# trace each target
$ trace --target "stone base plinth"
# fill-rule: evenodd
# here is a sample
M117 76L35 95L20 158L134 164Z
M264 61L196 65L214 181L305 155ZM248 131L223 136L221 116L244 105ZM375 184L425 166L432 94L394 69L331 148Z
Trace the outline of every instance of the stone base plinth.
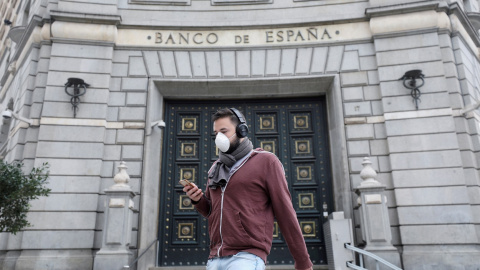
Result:
M91 249L87 250L26 250L22 251L13 269L18 270L34 270L38 269L65 270L91 270L93 265L93 255Z
M413 270L433 269L438 270L447 270L456 269L475 270L480 269L480 247L476 246L446 245L438 245L434 246L423 246L413 247L405 246L402 254L404 269Z
M122 253L118 252L107 252L99 251L95 256L94 265L93 269L96 270L111 269L115 269L122 270L124 266L128 266L132 260L133 254L129 252Z
M394 248L390 250L366 250L374 254L388 262L400 268L402 268L401 258L399 253L397 249ZM364 261L366 270L367 269L377 269L376 265L376 261L370 257L364 256ZM391 270L391 268L386 266L383 264L379 262L378 265L380 270Z

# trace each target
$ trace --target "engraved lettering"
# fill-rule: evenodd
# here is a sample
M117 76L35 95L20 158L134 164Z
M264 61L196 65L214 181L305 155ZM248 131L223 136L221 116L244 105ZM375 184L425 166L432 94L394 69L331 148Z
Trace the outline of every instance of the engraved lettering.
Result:
M277 42L283 42L284 40L283 35L283 31L278 31L277 34Z
M294 31L292 30L287 30L287 41L289 42L291 37L295 36L294 35Z
M186 38L182 33L180 33L179 44L182 44L182 40L184 40L186 44L189 44L189 33L186 34Z
M235 44L238 44L242 42L242 37L238 35L235 35Z
M202 33L196 33L193 37L193 42L196 44L202 44L203 42L203 40L198 41L196 38L198 37L196 36L200 36L200 38L202 37Z
M218 37L215 33L212 33L208 34L206 39L209 44L214 44L218 41Z
M271 43L274 42L273 35L273 31L266 31L266 41L267 43Z
M318 33L316 28L308 28L307 30L308 36L308 40L311 40L311 37L314 37L316 41L317 39L318 41Z
M173 38L172 34L170 34L165 43L166 44L170 43L169 42L170 40L172 44L176 44Z
M249 35L243 35L243 37L239 35L236 35L235 38L235 44L237 44L242 43L242 42L246 44L247 43L249 43Z
M330 31L328 28L312 27L307 27L303 28L293 28L279 29L265 30L265 38L264 42L267 44L272 43L282 44L283 43L293 43L312 42L324 40L331 40L332 38ZM171 30L173 31L154 32L154 43L161 45L161 44L170 46L181 45L195 45L210 44L208 45L218 44L221 39L225 34L223 30L218 32L197 32L179 31ZM250 33L248 29L244 33L236 31L230 41L223 45L232 44L230 45L250 44ZM257 45L258 40L251 40Z
M302 31L298 31L296 36L295 41L297 41L299 37L300 37L303 42L305 40L301 32Z
M156 35L155 43L160 43L164 42L162 40L162 34L159 32L157 32Z
M327 29L325 29L321 39L323 40L325 35L330 39L331 39L331 37L328 32Z

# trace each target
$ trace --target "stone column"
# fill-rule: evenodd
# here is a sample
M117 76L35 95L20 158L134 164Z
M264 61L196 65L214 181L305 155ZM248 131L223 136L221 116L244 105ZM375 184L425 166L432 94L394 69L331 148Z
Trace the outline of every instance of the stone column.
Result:
M127 167L123 161L118 165L119 171L114 178L115 184L105 191L106 195L105 206L105 218L103 230L102 247L96 254L94 262L94 270L101 270L106 269L119 270L130 263L133 255L129 249L131 238L133 209L134 204L132 199L135 195L128 183L130 177L126 171Z
M398 251L391 243L392 237L387 206L387 199L384 193L386 187L375 179L377 174L370 164L372 164L367 156L362 163L364 167L361 172L360 175L363 180L361 184L357 187L355 191L359 196L358 201L360 211L362 236L366 243L365 250L373 253L378 256L401 268L401 259ZM374 260L365 256L365 268L370 269L376 269Z

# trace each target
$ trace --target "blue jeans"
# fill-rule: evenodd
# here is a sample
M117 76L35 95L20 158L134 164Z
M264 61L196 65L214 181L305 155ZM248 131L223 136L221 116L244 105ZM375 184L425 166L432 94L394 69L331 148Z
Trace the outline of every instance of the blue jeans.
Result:
M206 269L209 270L265 270L265 264L263 260L259 257L253 254L246 252L240 252L235 255L224 257L210 259L208 260Z

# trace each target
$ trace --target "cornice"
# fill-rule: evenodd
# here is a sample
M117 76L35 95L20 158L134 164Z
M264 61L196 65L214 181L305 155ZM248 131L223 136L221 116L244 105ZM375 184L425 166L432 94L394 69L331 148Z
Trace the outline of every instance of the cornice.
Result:
M466 14L468 18L472 24L475 30L479 31L480 29L480 12L469 12Z
M91 13L80 13L68 12L56 10L50 10L50 15L53 20L57 21L74 22L79 23L102 24L112 25L116 25L120 24L122 20L120 15L95 14Z
M465 30L473 41L477 47L480 47L480 39L478 31L479 30L474 27L474 25L471 21L470 16L469 17L467 13L463 12L465 11L456 3L451 5L450 6L448 15L455 15L458 19L462 25Z
M443 1L420 1L420 2L400 4L385 6L373 7L365 9L365 15L370 18L375 17L394 15L432 10L439 11L445 11L449 9L448 5Z
M435 1L422 1L411 3L400 4L367 8L365 14L370 20L373 34L377 36L392 35L408 32L413 32L421 30L429 31L433 30L442 31L446 30L455 35L459 35L469 42L471 48L475 55L479 55L475 47L480 47L480 37L478 31L480 27L480 13L466 13L463 8L456 3L449 4L445 1L437 0ZM398 23L386 26L385 23L391 22L394 18ZM418 28L420 21L423 25L423 27ZM434 22L438 19L437 23Z

